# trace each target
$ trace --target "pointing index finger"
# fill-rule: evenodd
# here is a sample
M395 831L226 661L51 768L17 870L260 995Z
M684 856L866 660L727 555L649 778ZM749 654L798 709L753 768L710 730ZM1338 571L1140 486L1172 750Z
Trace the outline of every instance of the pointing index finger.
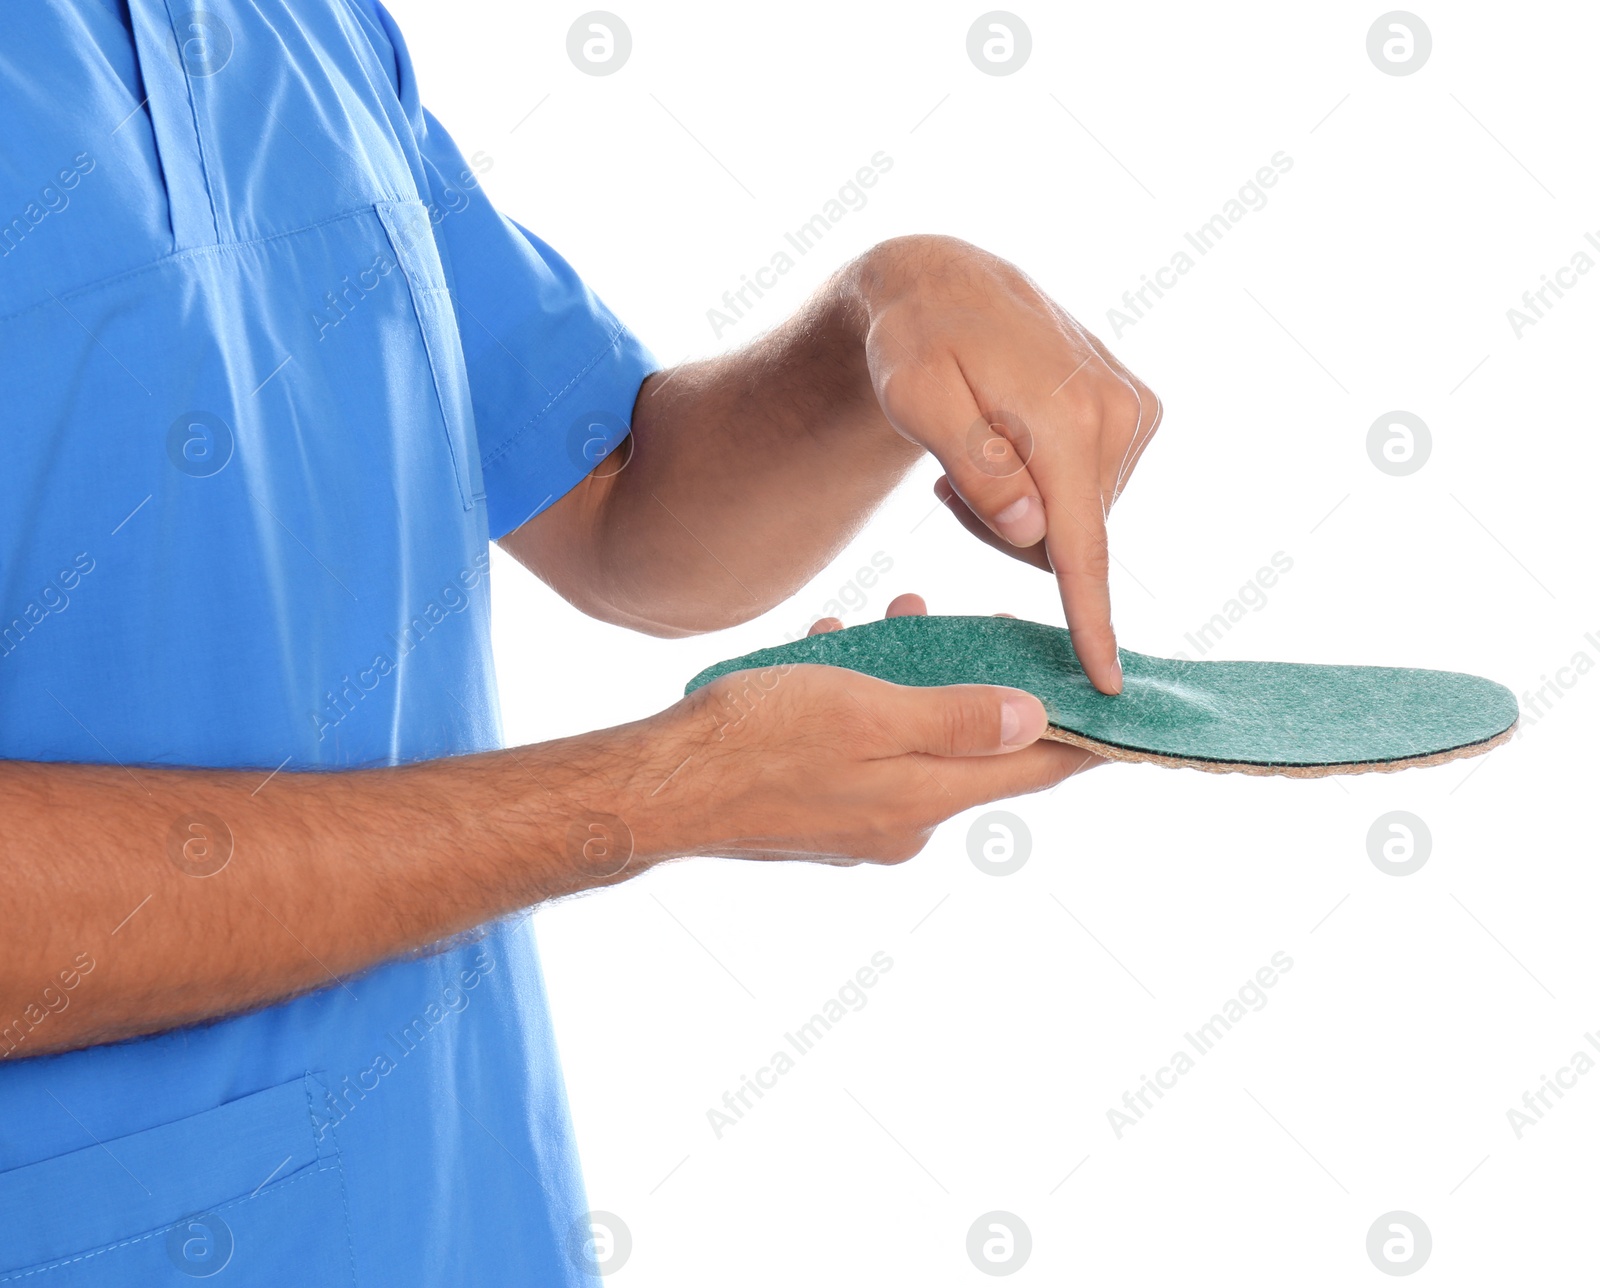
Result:
M1116 694L1122 691L1122 673L1112 621L1109 588L1109 548L1101 499L1092 482L1066 497L1045 493L1048 526L1047 546L1055 572L1075 652L1089 680L1103 693Z

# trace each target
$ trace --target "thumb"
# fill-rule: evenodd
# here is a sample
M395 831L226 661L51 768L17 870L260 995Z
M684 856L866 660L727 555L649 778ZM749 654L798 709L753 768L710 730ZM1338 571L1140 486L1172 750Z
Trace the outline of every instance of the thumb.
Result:
M985 685L957 685L932 688L899 687L889 709L893 732L906 751L950 757L984 756L1016 751L1037 741L1047 727L1046 713L1038 698L1020 689Z

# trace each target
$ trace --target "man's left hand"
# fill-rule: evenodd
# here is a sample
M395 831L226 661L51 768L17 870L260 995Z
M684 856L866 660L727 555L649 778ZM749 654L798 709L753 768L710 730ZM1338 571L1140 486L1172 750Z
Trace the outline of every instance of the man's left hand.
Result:
M1162 419L1160 400L1095 338L1012 264L952 237L918 236L883 243L853 265L865 322L867 362L880 406L895 431L934 455L945 469L935 491L969 530L998 549L1055 574L1079 661L1098 689L1120 692L1121 674L1110 611L1106 517Z

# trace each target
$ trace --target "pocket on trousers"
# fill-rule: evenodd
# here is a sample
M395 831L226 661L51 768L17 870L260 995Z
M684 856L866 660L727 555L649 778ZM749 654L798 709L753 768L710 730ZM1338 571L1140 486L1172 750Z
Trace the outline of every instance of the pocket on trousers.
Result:
M212 1277L227 1288L331 1288L354 1283L339 1153L331 1131L319 1138L313 1127L310 1097L317 1085L308 1076L177 1121L0 1174L0 1288L119 1288L150 1285L186 1285Z

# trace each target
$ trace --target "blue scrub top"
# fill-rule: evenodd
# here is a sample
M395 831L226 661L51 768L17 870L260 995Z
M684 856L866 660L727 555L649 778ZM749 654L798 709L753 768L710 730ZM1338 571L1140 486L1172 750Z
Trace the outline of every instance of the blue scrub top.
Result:
M313 771L396 764L501 746L489 627L488 544L565 494L622 436L651 357L549 247L492 209L469 162L423 107L394 21L371 0L215 0L199 11L175 0L31 0L7 7L0 68L0 759ZM590 1283L571 1244L585 1205L531 927L525 917L280 1006L214 1024L32 1060L59 1011L89 997L124 945L167 915L157 895L122 927L87 927L23 1011L0 1022L0 1287L190 1283L199 1272L241 1286ZM6 862L48 865L10 840ZM161 855L165 834L126 839Z

